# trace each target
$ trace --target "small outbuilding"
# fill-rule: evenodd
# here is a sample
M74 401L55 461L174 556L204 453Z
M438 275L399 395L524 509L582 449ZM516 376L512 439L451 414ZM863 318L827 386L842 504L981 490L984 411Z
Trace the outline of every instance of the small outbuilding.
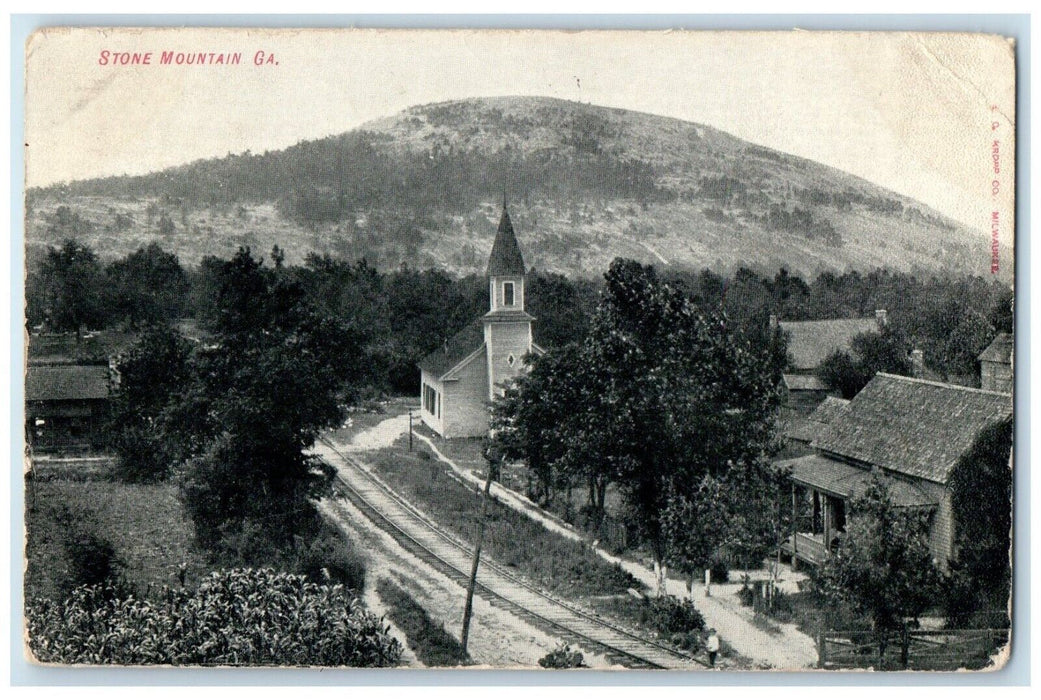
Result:
M107 364L76 365L66 364L31 365L27 368L25 386L25 425L27 442L34 451L86 451L99 445L108 411L113 382L111 370Z

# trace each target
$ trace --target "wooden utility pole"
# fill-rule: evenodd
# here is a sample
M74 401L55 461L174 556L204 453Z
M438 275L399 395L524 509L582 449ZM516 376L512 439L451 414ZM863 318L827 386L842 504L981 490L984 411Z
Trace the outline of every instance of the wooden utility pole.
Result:
M410 454L413 449L413 416L410 408L408 413L409 421L409 445L408 450Z
M467 654L467 647L473 600L485 526L488 502L490 498L490 487L498 467L498 460L493 458L491 451L487 450L485 456L488 461L488 471L482 496L481 509L470 577L467 590L461 637L461 645L463 654Z

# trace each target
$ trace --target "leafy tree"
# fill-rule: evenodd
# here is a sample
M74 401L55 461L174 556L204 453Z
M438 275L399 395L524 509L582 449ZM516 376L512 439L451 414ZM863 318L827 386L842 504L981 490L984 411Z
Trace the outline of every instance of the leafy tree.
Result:
M197 591L164 589L150 601L101 586L81 586L63 603L40 598L29 601L26 612L30 650L40 662L74 664L162 665L327 666L382 667L398 665L403 649L379 618L366 611L352 592L340 585L327 586L307 582L303 577L265 569L216 571L203 581Z
M588 331L589 323L596 306L597 287L594 283L584 280L572 280L562 275L534 272L528 275L525 291L527 309L537 320L534 330L538 343L546 348L555 348L574 342L581 342Z
M105 274L114 317L123 319L132 328L138 328L149 324L170 323L182 314L188 292L187 279L176 255L166 252L155 242L109 265Z
M663 517L663 530L666 541L667 559L676 563L679 570L688 575L689 585L693 586L698 573L708 568L717 551L725 542L729 533L728 492L720 480L710 475L705 475L697 489L692 494L677 490L670 495Z
M357 334L344 324L316 312L298 283L261 265L246 248L222 266L214 327L218 343L193 355L193 381L166 418L168 426L185 436L187 462L181 492L201 543L214 548L249 521L264 522L277 540L288 543L293 534L314 527L314 511L308 499L323 482L305 454L321 430L337 424L342 418L340 404L349 397L350 382L357 378L360 353Z
M843 350L838 350L830 355L821 363L817 373L822 382L841 393L842 397L849 399L856 395L871 379L850 353Z
M101 326L104 322L104 312L101 295L101 267L93 250L71 239L66 239L60 248L49 247L42 264L40 274L43 313L49 326L56 331L74 331L78 337L85 326Z
M830 601L848 603L856 612L869 617L881 645L885 644L886 633L899 629L906 620L917 617L935 602L939 589L940 575L933 560L928 541L928 514L919 510L894 506L885 479L876 473L862 496L852 501L846 533L836 553L819 569L818 584L821 591Z
M518 392L504 403L501 423L508 427L518 453L532 453L543 468L550 459L555 468L591 479L591 495L601 499L606 483L617 483L626 505L624 517L631 532L643 538L659 566L666 561L668 539L662 521L670 502L680 495L690 498L706 474L719 478L737 466L758 465L771 440L770 419L778 403L776 375L767 356L728 333L724 317L703 315L685 293L659 280L653 268L618 259L606 274L607 291L591 324L590 333L579 348L567 347L537 360L531 378L519 381Z
M1010 558L1012 515L1012 470L1010 462L1013 436L1013 422L1009 420L990 427L983 431L973 446L956 464L951 474L952 503L955 525L955 546L959 568L972 590L976 591L974 607L987 604L1002 609L1007 601L1011 579Z
M124 479L132 482L161 480L167 477L184 452L183 440L176 430L168 430L165 423L167 410L191 380L190 345L174 330L165 326L154 326L145 330L135 343L117 362L120 379L119 389L113 400L111 428L114 448L119 458L118 474Z
M978 361L979 354L990 344L996 334L995 330L981 312L968 312L948 336L944 351L944 365L949 373L961 375L977 375L979 370Z
M840 391L843 397L849 399L855 395L879 372L909 376L911 372L908 343L899 331L886 328L880 333L870 332L857 335L851 342L851 353L839 349L823 361L817 373L822 382Z
M1013 300L1013 294L1011 290L1005 289L999 294L997 298L993 303L987 320L994 327L996 332L1001 332L1012 333L1014 325Z
M544 505L552 505L558 487L567 488L574 484L564 466L564 458L568 451L571 437L568 422L581 411L586 364L578 345L568 345L541 357L532 359L530 372L521 375L505 389L504 395L492 405L492 442L506 459L525 460L529 476L528 496Z

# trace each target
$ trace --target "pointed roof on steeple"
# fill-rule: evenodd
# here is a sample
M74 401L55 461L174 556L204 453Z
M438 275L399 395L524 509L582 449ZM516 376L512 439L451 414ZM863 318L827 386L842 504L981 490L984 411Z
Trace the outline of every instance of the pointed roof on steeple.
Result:
M502 214L490 256L487 272L487 276L505 276L524 275L526 268L514 232L504 198Z

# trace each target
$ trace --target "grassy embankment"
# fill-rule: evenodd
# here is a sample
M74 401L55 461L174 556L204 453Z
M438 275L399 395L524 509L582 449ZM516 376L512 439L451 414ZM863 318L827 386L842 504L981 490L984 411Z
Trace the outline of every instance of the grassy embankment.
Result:
M494 500L489 507L483 546L490 557L499 563L514 569L546 590L563 596L576 597L622 594L629 588L640 588L639 582L616 565L606 562L584 545L547 530L540 524ZM383 478L397 491L463 540L472 541L477 530L481 507L477 493L453 478L448 467L435 460L422 446L409 453L406 438L399 439L392 447L373 452L369 459Z
M420 605L403 589L388 579L382 577L377 583L377 591L381 599L387 607L387 616L405 634L408 645L424 665L432 667L448 667L471 664L472 660L462 648L460 643L445 629L443 624L435 623L424 608Z

